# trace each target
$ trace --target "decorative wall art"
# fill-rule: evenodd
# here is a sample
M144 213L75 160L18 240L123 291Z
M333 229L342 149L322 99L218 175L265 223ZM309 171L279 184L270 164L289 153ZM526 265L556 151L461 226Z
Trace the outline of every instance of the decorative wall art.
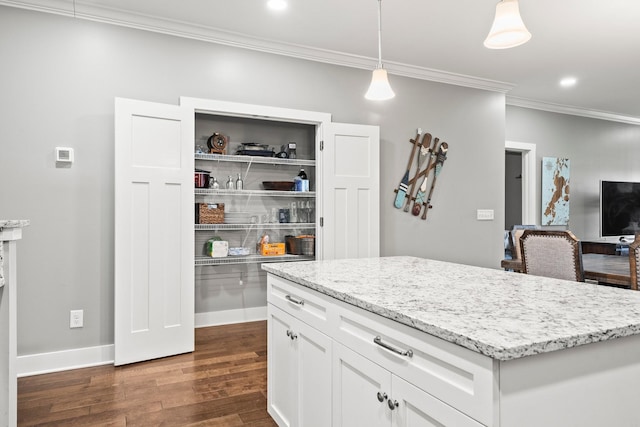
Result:
M439 138L433 138L430 133L421 134L419 129L416 138L408 140L412 146L407 168L398 186L394 191L396 194L393 206L406 212L411 211L412 215L417 216L422 212L421 219L426 220L428 211L432 208L431 201L437 178L447 157L448 147L447 142L440 142ZM416 158L416 165L413 177L409 178L413 168L414 158ZM430 186L427 194L430 175L431 177Z
M543 157L542 162L542 225L569 225L570 200L570 160L566 158Z

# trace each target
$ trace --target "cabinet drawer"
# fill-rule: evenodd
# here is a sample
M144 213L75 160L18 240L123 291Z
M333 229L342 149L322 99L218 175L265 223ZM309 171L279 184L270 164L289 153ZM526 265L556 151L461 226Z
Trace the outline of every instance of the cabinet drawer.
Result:
M391 372L485 425L492 425L493 401L498 392L494 390L493 377L494 364L493 360L480 354L396 322L361 309L339 303L336 315L337 319L333 336L339 342L377 363Z
M327 334L329 330L328 322L330 302L328 298L312 290L293 283L289 281L270 274L267 280L267 298L268 302L321 331Z

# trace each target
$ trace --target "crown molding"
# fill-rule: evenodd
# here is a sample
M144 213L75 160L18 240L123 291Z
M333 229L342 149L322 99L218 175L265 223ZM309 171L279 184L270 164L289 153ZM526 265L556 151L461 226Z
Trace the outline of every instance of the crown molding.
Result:
M180 21L160 18L113 8L101 7L85 3L81 0L29 0L25 1L7 0L0 0L0 5L68 16L148 31L273 54L353 68L371 70L375 68L378 59L327 50L257 38L238 33L230 32L192 24ZM390 74L417 79L502 93L506 94L516 86L513 84L406 64L385 61L385 68ZM507 105L515 106L565 114L639 125L640 118L622 115L610 112L592 110L516 97L507 95L506 100Z
M539 110L564 114L598 119L636 125L640 125L640 117L627 116L611 112L592 110L566 105L539 101L506 95L506 102L507 105Z
M97 6L77 0L73 2L66 0L32 0L26 1L0 0L0 5L4 5L62 15L170 35L279 55L359 69L371 70L375 68L378 59L321 49L253 37L242 34L196 25L189 23L140 14L118 9ZM512 84L400 63L385 61L385 69L391 74L400 76L504 93L514 88Z

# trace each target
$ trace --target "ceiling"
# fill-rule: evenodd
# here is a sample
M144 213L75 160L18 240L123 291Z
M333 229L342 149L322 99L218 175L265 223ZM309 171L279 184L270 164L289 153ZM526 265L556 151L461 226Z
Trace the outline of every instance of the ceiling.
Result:
M519 0L522 18L533 37L528 43L512 49L490 51L482 45L492 23L497 0L383 0L382 5L382 50L384 67L389 71L392 87L394 75L406 76L504 92L510 104L640 124L640 90L637 85L640 66L640 2L631 0ZM191 0L169 1L147 0L0 0L0 4L57 13L256 49L314 60L373 70L377 61L377 0L288 0L289 6L285 11L274 13L265 7L266 0ZM578 83L572 88L561 88L558 81L565 76L574 76Z

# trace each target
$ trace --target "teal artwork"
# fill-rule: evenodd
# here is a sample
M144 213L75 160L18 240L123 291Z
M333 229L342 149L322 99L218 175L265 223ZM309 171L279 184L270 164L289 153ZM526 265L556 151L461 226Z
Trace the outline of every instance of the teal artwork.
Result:
M570 197L570 160L565 158L543 157L542 162L542 225L569 225Z

